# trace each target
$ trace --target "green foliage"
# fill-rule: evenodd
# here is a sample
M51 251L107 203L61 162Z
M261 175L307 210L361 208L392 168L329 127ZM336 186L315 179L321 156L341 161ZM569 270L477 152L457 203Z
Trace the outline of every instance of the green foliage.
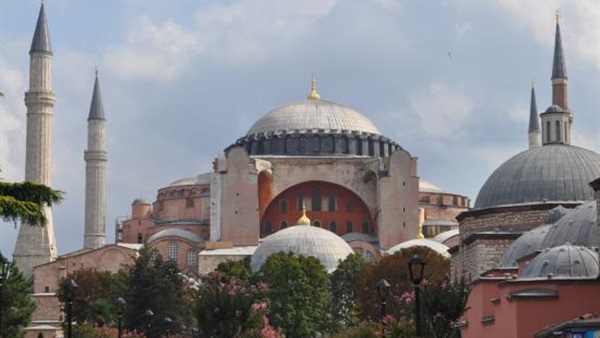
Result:
M258 278L267 284L269 289L267 294L270 308L270 318L273 326L283 329L287 338L308 337L314 337L318 332L323 333L329 328L330 318L329 313L331 304L330 283L329 277L325 268L316 257L295 256L294 254L281 252L270 256L259 272Z
M148 331L151 338L166 334L167 329L173 330L172 326L182 323L189 323L191 317L192 299L184 287L184 279L175 262L170 260L164 261L158 251L144 247L133 265L127 271L128 292L126 297L127 303L124 313L125 327L130 330ZM152 310L152 317L146 314L147 310ZM168 317L172 319L171 324L164 320Z
M450 269L450 261L427 247L415 247L406 249L391 255L385 256L373 264L366 265L362 271L357 286L357 298L360 305L359 317L363 320L378 320L381 315L380 305L377 299L376 285L379 280L384 278L391 284L390 291L390 297L399 297L408 292L412 292L413 288L408 269L408 261L413 254L418 252L424 258L426 265L424 272L424 278L429 281L434 283L443 281L449 273ZM393 299L389 299L386 313L396 318L403 316L406 310L404 306L393 306Z
M455 337L457 333L453 326L464 313L469 294L469 290L463 281L452 283L446 280L435 283L429 283L422 288L421 299L421 305L424 315L424 331L427 337L438 338L448 338Z
M346 259L342 260L335 271L331 274L331 295L332 299L331 306L332 329L336 331L345 327L357 325L359 321L358 312L358 305L356 297L356 288L362 270L365 265L364 259L359 254L351 254Z
M196 316L199 326L206 337L217 337L228 338L233 337L245 330L262 327L262 314L266 308L266 304L260 304L261 299L266 291L266 287L263 283L254 284L231 277L225 277L219 272L213 272L204 278L196 296Z
M216 271L220 272L221 278L228 280L231 278L236 278L242 281L247 281L251 279L252 273L250 265L251 257L247 256L242 260L228 260L225 262L220 263L217 267Z
M46 186L32 182L10 183L0 181L0 216L4 221L14 222L19 221L31 225L46 225L46 218L44 212L44 204L49 206L62 202L64 193L62 191L54 190Z
M4 337L19 338L23 337L24 333L23 329L29 324L36 306L29 296L32 285L32 281L24 277L16 265L13 260L9 265L10 276L7 280L2 282L0 308L1 306L0 327L1 331L0 336ZM5 262L5 258L0 254L0 261Z
M71 294L73 305L73 313L77 315L74 320L79 323L86 324L109 323L115 320L117 311L116 304L116 299L124 294L126 289L125 282L125 276L121 273L114 274L109 272L89 268L77 270L68 275L59 282L59 288L57 294L60 302L65 304ZM72 292L65 282L73 279L78 286Z

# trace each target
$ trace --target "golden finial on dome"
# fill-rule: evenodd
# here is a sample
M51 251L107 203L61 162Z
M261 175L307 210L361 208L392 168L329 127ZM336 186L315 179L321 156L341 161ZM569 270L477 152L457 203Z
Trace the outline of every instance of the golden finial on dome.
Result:
M308 100L320 100L320 95L316 89L316 83L314 74L312 74L311 77L311 88L309 93L307 97Z
M306 215L306 211L304 199L302 201L302 216L298 219L297 224L298 225L311 225L311 221Z
M423 234L422 230L425 217L424 209L423 208L419 208L419 216L418 233L416 238L419 239L424 239L425 237Z

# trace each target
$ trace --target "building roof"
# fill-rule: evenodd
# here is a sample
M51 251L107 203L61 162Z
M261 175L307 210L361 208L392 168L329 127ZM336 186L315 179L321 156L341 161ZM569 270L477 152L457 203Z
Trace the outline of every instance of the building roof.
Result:
M88 120L105 120L103 104L100 87L99 82L98 72L96 71L95 81L91 103L89 113Z
M326 132L330 132L334 130L340 133L344 130L346 131L380 135L379 131L371 121L364 115L352 109L336 103L324 100L307 99L288 104L273 110L269 112L254 123L245 136L256 135L262 133L280 133L284 132L288 133L306 130L322 130Z
M552 79L561 78L567 78L567 74L566 70L564 53L562 45L562 40L560 30L560 26L557 17L555 36L554 53L553 58Z
M448 252L449 247L436 241L429 239L414 239L412 240L406 241L398 244L391 248L386 252L389 254L393 254L404 249L412 247L416 247L420 246L429 248L446 258L450 258L450 254Z
M442 193L443 191L441 188L429 182L422 179L419 179L419 192L424 193Z
M346 233L340 237L346 241L346 242L351 243L349 242L360 241L375 244L379 242L379 239L375 236L363 233L353 232L349 233Z
M585 203L579 206L560 219L553 227L549 229L548 233L541 244L541 248L548 248L558 246L566 243L570 243L574 245L589 247L599 247L600 243L597 243L597 233L598 229L597 222L597 202L593 200Z
M202 243L202 238L199 236L191 232L186 230L173 228L168 228L170 229L165 229L158 232L154 234L147 240L147 244L151 244L151 243L164 238L171 237L177 237L182 238L194 243Z
M530 115L528 133L535 132L541 132L538 113L536 101L535 90L535 89L532 83L531 91L530 108Z
M339 263L339 261L344 259L354 251L341 237L330 231L322 228L309 225L297 225L280 230L264 238L254 253L251 260L251 267L253 271L258 271L264 264L267 260L269 256L279 252L291 252L297 255L312 256L317 257L329 272L334 271Z
M212 178L212 173L202 173L204 174L200 174L190 177L183 178L175 181L170 184L169 187L181 186L192 185L205 185L210 184L211 176Z
M473 208L478 209L498 206L552 202L575 202L579 203L593 199L593 189L587 184L600 176L600 155L587 149L565 144L547 144L542 146L529 149L518 154L507 161L495 170L480 190Z
M39 13L34 35L29 53L31 54L36 52L39 53L43 53L52 54L52 51L48 26L45 11L45 6L43 2L42 2Z
M551 224L544 224L524 233L512 243L508 249L505 252L499 264L500 267L517 267L517 260L522 257L526 256L540 250L543 241L551 226Z
M585 247L567 244L545 250L533 259L527 266L522 273L519 279L560 279L581 278L585 279L598 277L600 271L599 264L598 254L595 250Z

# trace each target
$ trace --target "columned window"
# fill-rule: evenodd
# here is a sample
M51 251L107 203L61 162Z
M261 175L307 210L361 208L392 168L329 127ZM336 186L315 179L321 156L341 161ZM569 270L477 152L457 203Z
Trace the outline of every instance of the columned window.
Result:
M167 247L167 258L168 260L172 260L176 262L178 262L178 244L174 242L170 242Z

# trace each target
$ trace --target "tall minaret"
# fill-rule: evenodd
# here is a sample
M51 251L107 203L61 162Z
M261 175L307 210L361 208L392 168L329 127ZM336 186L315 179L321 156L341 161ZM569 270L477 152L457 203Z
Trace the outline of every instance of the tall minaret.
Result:
M105 242L106 204L106 165L108 157L105 148L105 119L97 69L93 93L88 119L88 138L87 149L84 153L84 159L86 163L85 218L84 248L95 249L104 246Z
M531 85L531 91L530 112L528 133L529 149L541 146L540 139L540 126L538 113L537 108L535 92L535 88L534 85L536 81L532 80Z
M25 104L27 109L26 149L25 180L51 186L52 170L52 109L56 101L56 97L51 88L52 69L51 60L53 54L51 47L48 27L45 12L44 3L42 2L30 50L30 68L29 89L25 94ZM13 256L16 263L25 276L31 276L35 266L52 261L57 258L57 251L52 219L52 213L50 207L45 207L47 222L45 226L21 224Z
M571 140L571 126L573 121L573 117L567 103L567 75L559 21L559 16L557 12L556 17L556 27L554 53L552 71L552 104L544 113L540 114L542 125L542 143L545 144L557 143L562 144L570 144Z

